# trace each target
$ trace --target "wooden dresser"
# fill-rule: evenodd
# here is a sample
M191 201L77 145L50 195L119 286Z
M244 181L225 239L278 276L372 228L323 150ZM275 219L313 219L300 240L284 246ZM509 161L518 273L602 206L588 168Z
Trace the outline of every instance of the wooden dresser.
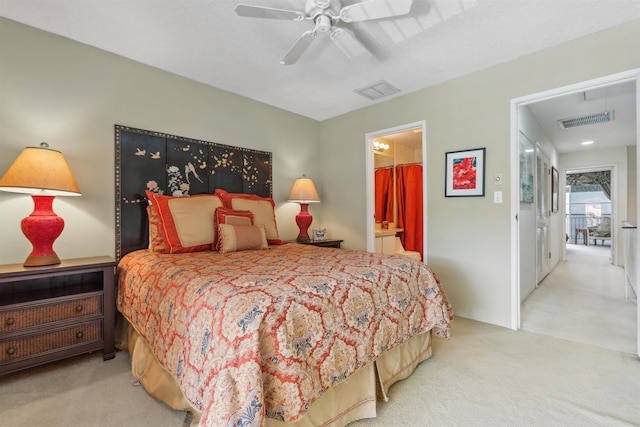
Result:
M0 375L76 355L102 349L104 361L115 357L114 334L115 309L114 286L115 259L109 257L94 257L65 260L59 265L40 267L24 267L20 264L0 265Z

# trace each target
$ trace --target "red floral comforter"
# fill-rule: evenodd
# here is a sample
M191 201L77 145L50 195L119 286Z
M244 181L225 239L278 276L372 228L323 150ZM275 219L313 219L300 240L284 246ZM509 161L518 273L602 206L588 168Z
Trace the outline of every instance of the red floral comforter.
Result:
M162 365L175 377L187 399L203 413L201 424L205 426L262 426L266 417L292 422L304 414L308 406L326 390L388 350L415 335L432 329L437 335L448 338L451 330L452 309L436 278L426 265L407 257L289 244L260 251L247 251L223 254L216 252L166 255L144 250L128 254L120 260L117 300L117 307L150 345Z

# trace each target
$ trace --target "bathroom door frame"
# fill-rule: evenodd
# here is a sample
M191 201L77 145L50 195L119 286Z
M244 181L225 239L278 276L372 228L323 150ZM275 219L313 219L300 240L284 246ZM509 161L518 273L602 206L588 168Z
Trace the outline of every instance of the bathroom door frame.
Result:
M422 158L423 172L422 176L423 194L423 262L427 262L428 257L427 238L427 178L426 167L427 163L426 136L426 120L419 121L368 133L365 135L366 183L366 213L367 247L367 252L375 252L375 216L374 157L373 140L376 138L417 129L421 129Z

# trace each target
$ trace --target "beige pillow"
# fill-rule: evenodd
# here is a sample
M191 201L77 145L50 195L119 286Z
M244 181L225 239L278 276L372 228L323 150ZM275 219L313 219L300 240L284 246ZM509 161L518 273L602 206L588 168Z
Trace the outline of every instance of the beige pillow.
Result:
M261 224L265 226L267 240L273 244L278 244L280 239L276 224L273 204L268 200L261 200L236 197L231 199L231 207L235 210L245 210L253 212L253 223L257 225Z
M189 197L176 197L160 195L147 191L147 196L156 209L160 220L160 229L166 248L162 253L180 253L210 250L215 240L214 214L217 208L222 206L222 200L216 195L197 195Z
M245 225L223 224L219 224L218 233L218 240L220 252L224 253L247 250L259 250L268 249L268 245L266 237L266 231L264 225Z

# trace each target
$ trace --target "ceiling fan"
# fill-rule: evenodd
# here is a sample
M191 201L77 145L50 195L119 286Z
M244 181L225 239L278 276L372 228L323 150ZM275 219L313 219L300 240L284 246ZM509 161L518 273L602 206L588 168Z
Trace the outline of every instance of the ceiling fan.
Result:
M357 40L353 34L344 28L335 26L338 22L349 23L393 17L408 14L414 0L367 0L351 5L341 7L340 0L307 0L304 12L296 10L290 10L240 4L234 9L239 16L261 18L301 21L306 20L312 21L315 25L314 29L303 33L282 59L280 63L284 65L294 64L306 50L319 33L328 33L329 37L348 58L365 57L372 55L363 44Z

